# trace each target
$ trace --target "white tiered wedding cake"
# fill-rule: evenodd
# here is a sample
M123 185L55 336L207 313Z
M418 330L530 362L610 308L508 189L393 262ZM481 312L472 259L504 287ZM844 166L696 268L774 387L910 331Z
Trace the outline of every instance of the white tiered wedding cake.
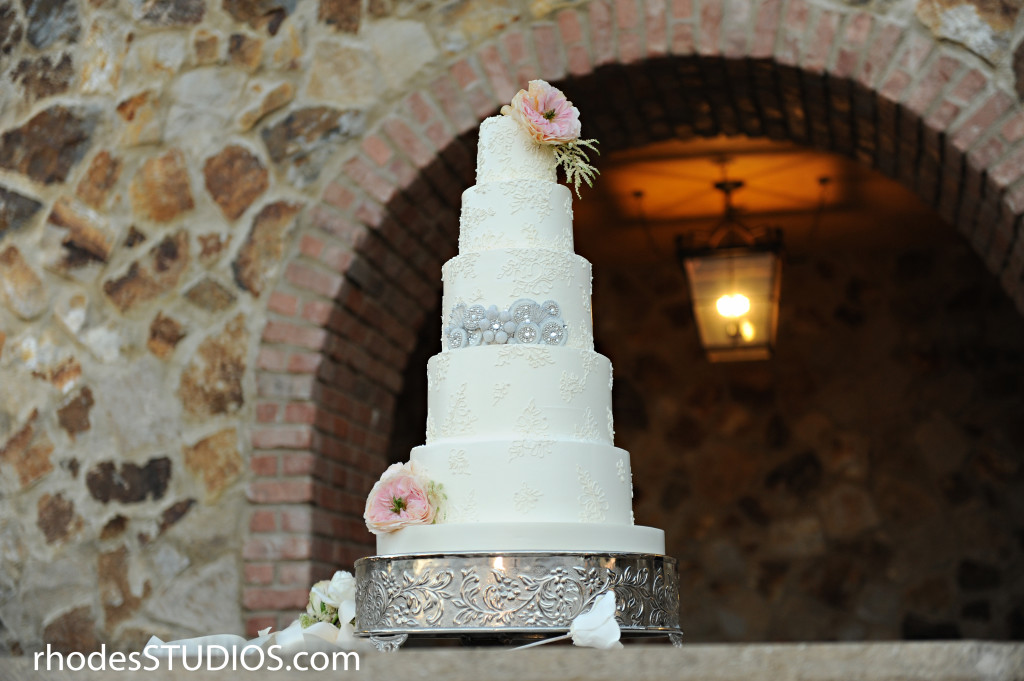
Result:
M537 143L515 116L503 115L485 119L480 128L476 185L464 191L458 255L443 265L443 351L429 360L426 444L413 449L407 468L431 483L432 502L437 506L428 524L398 524L399 529L375 530L380 556L524 551L665 554L662 530L633 525L630 453L613 446L612 368L608 359L594 351L591 306L591 264L573 251L571 192L557 183L555 146ZM389 491L385 502L399 516L414 502Z

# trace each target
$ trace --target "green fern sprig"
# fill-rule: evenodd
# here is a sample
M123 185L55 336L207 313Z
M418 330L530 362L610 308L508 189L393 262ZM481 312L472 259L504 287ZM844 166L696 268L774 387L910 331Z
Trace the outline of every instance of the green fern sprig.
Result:
M589 157L584 148L600 155L600 151L595 147L599 140L593 139L585 140L577 139L554 147L556 166L560 166L564 169L567 183L573 184L577 197L580 197L580 188L581 182L585 182L588 187L592 187L594 178L599 174L599 170L589 163Z

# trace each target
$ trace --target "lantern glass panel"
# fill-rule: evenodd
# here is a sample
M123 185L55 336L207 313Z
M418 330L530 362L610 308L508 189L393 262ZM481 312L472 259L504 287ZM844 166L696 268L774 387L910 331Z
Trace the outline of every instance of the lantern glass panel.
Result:
M703 345L712 361L731 359L764 359L770 357L774 345L777 310L779 274L779 259L777 253L742 249L728 249L699 256L689 256L683 261L690 284L694 312Z

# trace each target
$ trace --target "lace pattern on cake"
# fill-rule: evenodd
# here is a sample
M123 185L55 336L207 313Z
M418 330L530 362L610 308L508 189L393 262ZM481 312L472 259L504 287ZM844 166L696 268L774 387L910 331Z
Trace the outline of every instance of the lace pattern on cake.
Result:
M451 282L457 279L474 279L476 276L476 266L478 259L478 254L471 253L456 256L448 261L442 266L442 282Z
M441 385L446 381L450 365L450 356L443 353L434 356L430 361L427 374L428 384L428 391L440 389Z
M596 354L592 353L585 353L582 360L583 374L584 375L580 376L573 372L565 371L562 372L560 383L560 395L565 402L571 402L575 396L583 392L590 374L596 364L597 358Z
M624 459L621 458L616 461L616 470L619 480L623 483L627 482L627 475L628 471Z
M506 383L498 383L494 385L493 400L492 406L497 406L507 394L511 387L511 383L504 382Z
M452 449L449 454L448 461L449 469L452 475L470 476L469 463L465 450L456 450Z
M590 474L577 464L577 473L581 489L578 499L580 503L580 511L579 515L580 521L585 523L604 522L607 517L607 512L610 507L603 490Z
M509 462L525 456L531 456L537 458L543 458L551 452L553 441L545 439L548 434L549 428L546 415L535 405L535 400L531 399L527 406L516 420L515 431L523 437L512 442L509 451Z
M614 442L613 412L611 407L607 407L607 424L608 436L611 442Z
M572 254L563 252L537 249L530 249L526 251L520 251L504 263L496 278L500 279L510 279L516 290L522 293L541 296L550 293L556 281L564 279L574 264Z
M542 496L540 491L530 487L525 481L519 490L513 494L513 502L515 510L519 513L523 514L527 514L536 508Z
M447 522L462 523L479 521L479 512L475 490L471 490L458 500L449 499L449 509L447 515Z
M507 345L499 348L496 366L503 367L511 364L518 360L526 362L531 368L536 369L556 364L550 352L544 347L513 345Z
M466 393L468 386L464 382L453 395L444 420L440 427L439 436L444 437L449 437L472 434L476 417L469 407Z
M588 407L584 410L583 417L583 423L576 426L574 433L575 438L584 441L600 441L601 437L597 421L590 407Z
M438 436L436 423L428 407L428 411L426 419L426 429L425 440L426 444L430 444L437 440Z

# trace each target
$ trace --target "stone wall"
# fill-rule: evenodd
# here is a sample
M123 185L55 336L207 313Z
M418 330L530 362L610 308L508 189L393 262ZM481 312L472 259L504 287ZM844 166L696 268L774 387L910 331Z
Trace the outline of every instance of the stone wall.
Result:
M1024 638L1024 429L1020 400L1024 370L1024 321L962 240L945 225L936 224L929 244L902 252L811 252L784 264L777 357L770 361L712 365L702 358L682 273L671 263L617 268L609 262L595 268L595 336L615 365L616 444L632 452L637 522L666 528L669 552L681 560L682 625L690 641L851 640L934 638Z
M532 76L561 82L587 105L589 131L615 149L679 135L752 130L840 150L903 179L967 235L995 278L1024 307L1024 241L1016 237L1024 194L1024 118L1015 89L1016 10L969 4L807 2L803 0L402 2L391 0L21 0L0 3L0 521L0 642L14 652L35 650L45 642L86 650L102 640L131 648L150 633L176 636L281 623L302 605L309 582L373 549L359 519L363 496L384 465L402 368L438 292L440 263L454 250L460 192L472 179L473 129Z

